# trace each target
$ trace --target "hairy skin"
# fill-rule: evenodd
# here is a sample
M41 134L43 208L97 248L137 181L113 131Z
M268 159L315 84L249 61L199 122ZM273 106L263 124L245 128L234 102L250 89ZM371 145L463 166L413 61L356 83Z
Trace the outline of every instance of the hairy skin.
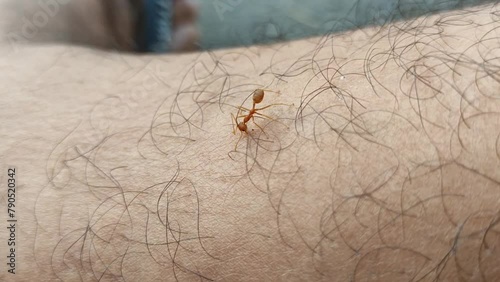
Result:
M15 276L0 271L0 280L77 281L194 281L205 280L230 281L495 281L500 275L500 91L499 9L493 4L335 35L274 45L188 54L140 57L70 46L24 46L0 60L6 70L0 76L2 91L1 129L2 183L6 183L7 168L14 165L18 171L18 268ZM281 95L267 93L261 105L281 103L262 112L277 120L255 118L268 137L251 123L236 152L232 150L239 137L232 134L230 113L236 113L239 106L250 108L252 91L259 88L280 90ZM7 237L6 228L0 228L0 241Z

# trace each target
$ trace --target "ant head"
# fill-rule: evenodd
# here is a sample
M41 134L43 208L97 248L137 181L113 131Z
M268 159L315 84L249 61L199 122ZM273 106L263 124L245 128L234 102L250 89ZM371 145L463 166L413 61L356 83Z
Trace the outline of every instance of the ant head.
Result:
M253 98L253 102L256 104L261 103L264 98L264 90L260 89L258 89L254 91Z
M247 132L247 125L243 122L239 122L237 125L238 129L243 132Z

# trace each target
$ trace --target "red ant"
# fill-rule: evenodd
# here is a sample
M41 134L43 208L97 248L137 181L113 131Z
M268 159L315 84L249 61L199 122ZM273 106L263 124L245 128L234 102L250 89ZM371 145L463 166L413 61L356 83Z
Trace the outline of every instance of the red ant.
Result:
M276 105L286 105L284 104L273 104L260 108L256 108L256 104L258 104L262 102L264 98L265 91L273 92L279 94L279 91L275 91L264 89L256 89L253 93L253 105L251 109L248 109L240 106L237 113L236 118L232 113L231 115L237 126L233 128L233 134L236 134L236 127L241 133L240 137L235 146L235 152L238 144L243 136L243 131L248 135L248 130L247 123L251 119L254 124L269 138L265 132L262 127L255 123L255 115L258 115L259 117L266 118L272 120L276 120L268 116L257 112ZM245 115L240 115L242 110L249 112ZM244 118L242 122L238 122L238 118Z

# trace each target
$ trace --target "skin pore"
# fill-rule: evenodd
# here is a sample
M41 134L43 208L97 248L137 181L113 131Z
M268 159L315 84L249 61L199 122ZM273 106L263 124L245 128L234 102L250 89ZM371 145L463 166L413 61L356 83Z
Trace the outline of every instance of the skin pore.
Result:
M1 126L2 183L6 183L7 167L17 167L18 264L16 276L0 271L0 281L52 280L81 281L495 281L500 275L500 63L498 6L490 4L322 37L271 45L175 55L139 56L67 45L18 46L15 53L7 41L1 46L6 55L0 61L6 70L0 77L2 86ZM261 105L287 104L266 109L261 112L277 120L254 118L266 134L251 122L236 151L231 116L251 104L254 89L278 89L281 94L267 94ZM0 241L6 241L8 229L0 228ZM6 258L6 247L1 247L0 256ZM6 221L6 212L1 212L0 220ZM6 203L6 189L0 193Z

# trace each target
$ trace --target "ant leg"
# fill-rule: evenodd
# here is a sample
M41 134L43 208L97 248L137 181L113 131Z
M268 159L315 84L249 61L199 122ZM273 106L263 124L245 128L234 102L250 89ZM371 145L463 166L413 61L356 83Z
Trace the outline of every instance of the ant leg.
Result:
M236 114L237 118L243 118L241 117L246 118L244 117L248 116L243 113L246 111L250 113L252 110L249 109L242 106L239 106L238 108L238 112ZM236 123L237 124L238 124L237 120Z
M265 118L271 120L275 120L275 119L269 116L256 112L255 111L254 115L258 115L258 117Z
M238 109L240 110L249 111L251 110L242 106L239 106Z
M237 119L233 114L232 112L231 115L231 121L233 129L234 130L232 132L234 136L236 133L237 123L238 125L237 120ZM235 123L232 122L234 121Z
M293 104L292 105L288 104L280 103L274 103L276 104L271 104L267 106L261 108L257 108L254 110L258 111L261 110L274 106L292 106Z
M276 119L266 115L256 112L255 114L259 116L257 117L265 118L275 122L277 122L281 124L287 128L288 129L290 128L287 125L280 121Z
M243 136L243 132L241 132L240 137L236 143L234 151L237 151L237 147Z
M265 92L270 92L278 94L281 94L281 91L279 90L275 91L275 90L266 89L262 88L258 90L260 90L267 91Z
M268 135L261 126L260 126L255 122L254 117L252 117L252 121L265 135L267 139L270 139Z

